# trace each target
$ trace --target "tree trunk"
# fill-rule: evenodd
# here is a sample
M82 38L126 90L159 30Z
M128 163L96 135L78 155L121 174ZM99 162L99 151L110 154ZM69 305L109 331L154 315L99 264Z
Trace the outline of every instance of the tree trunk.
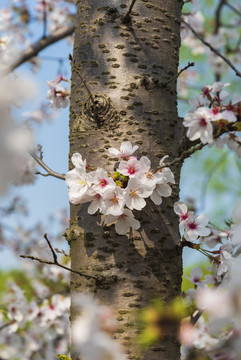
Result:
M164 155L170 155L170 160L178 156L182 132L177 113L176 78L165 86L166 82L177 75L178 57L180 41L180 22L182 1L174 0L163 1L157 0L137 0L133 8L130 21L123 25L121 16L127 12L130 1L104 0L78 0L77 19L73 57L76 65L72 66L72 84L70 114L70 156L75 152L80 152L91 167L103 167L112 173L116 160L110 157L107 148L112 147L119 148L123 140L139 145L139 156L146 155L151 159L153 170ZM71 248L72 268L99 277L99 282L73 275L71 283L72 291L95 295L99 302L112 306L116 311L119 327L115 335L127 354L129 359L172 360L179 358L179 345L174 333L168 333L162 341L143 354L136 344L136 338L139 331L137 323L136 311L146 306L154 296L167 301L180 294L182 270L182 255L179 245L178 219L173 210L173 204L178 198L180 166L172 168L176 183L173 187L172 196L164 200L160 207L155 206L150 200L142 211L135 212L135 216L141 223L141 229L123 237L115 233L114 226L103 226L101 215L92 216L87 214L87 204L80 206L71 205L71 219L68 237ZM85 80L95 102L94 106L90 96L80 77L78 71ZM72 305L71 320L76 316L76 310Z

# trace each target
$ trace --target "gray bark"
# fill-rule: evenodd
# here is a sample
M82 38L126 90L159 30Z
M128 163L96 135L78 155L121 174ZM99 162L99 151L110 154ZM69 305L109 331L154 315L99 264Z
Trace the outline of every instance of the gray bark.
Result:
M176 80L170 82L166 87L162 85L177 74L179 46L180 21L182 1L174 0L137 0L133 9L130 23L122 24L121 16L128 11L129 1L101 0L80 0L78 4L77 24L73 56L76 67L86 81L96 103L94 109L89 95L74 67L72 69L72 82L70 116L70 156L75 152L80 152L91 167L102 167L112 172L117 159L111 158L107 150L110 146L119 148L122 142L128 140L140 146L138 156L147 155L155 168L162 156L168 154L171 160L179 155L179 146L183 129L177 113ZM143 210L135 213L141 224L141 229L123 237L115 233L114 226L103 226L101 215L91 216L86 213L88 205L78 206L71 205L71 219L68 237L71 248L72 268L96 276L103 276L98 284L92 279L82 279L74 274L71 281L72 291L91 294L100 302L111 306L115 309L119 327L115 336L128 355L128 359L170 360L179 359L179 345L174 332L170 330L161 341L143 354L136 343L138 328L136 312L145 307L154 296L167 301L180 294L182 270L182 256L179 244L178 220L173 210L173 204L178 198L180 165L172 169L176 180L171 198L164 199L160 207L156 206L150 201ZM75 318L76 310L72 305L71 318Z

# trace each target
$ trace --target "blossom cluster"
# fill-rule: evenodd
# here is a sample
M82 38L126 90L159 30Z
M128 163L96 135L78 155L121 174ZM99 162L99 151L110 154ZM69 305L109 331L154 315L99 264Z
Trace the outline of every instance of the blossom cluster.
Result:
M184 203L179 201L174 204L174 210L177 215L179 215L179 228L181 235L185 237L185 240L192 242L196 240L201 236L205 236L209 235L211 231L206 227L208 224L209 220L207 216L202 214L203 215L196 216L193 211L188 211L187 205Z
M69 187L68 193L70 202L76 205L91 201L91 203L88 208L88 213L93 214L98 211L105 216L105 224L110 224L115 222L115 229L118 234L122 235L126 234L129 228L139 229L140 225L139 221L135 219L132 210L142 210L146 205L145 199L149 197L157 205L162 204L162 197L167 197L171 195L171 188L167 183L174 183L174 176L169 167L162 167L164 159L160 160L160 169L155 172L151 171L151 162L146 156L142 156L139 161L133 154L138 148L137 144L134 146L128 141L122 143L119 150L113 148L109 148L109 154L121 160L120 161L117 168L112 177L104 168L98 168L94 171L87 172L86 164L86 160L83 160L81 154L77 153L73 154L71 160L75 168L66 174L66 182Z
M182 359L188 358L191 349L195 348L198 353L211 359L221 359L236 360L240 359L241 353L240 343L241 325L241 305L240 301L241 267L240 255L241 243L240 229L241 227L241 206L238 206L234 215L234 221L228 230L220 230L211 225L205 230L209 230L209 234L204 236L203 228L198 230L198 236L200 243L193 247L209 258L212 264L205 272L199 267L192 270L188 279L194 285L194 289L188 289L186 293L186 298L190 301L195 301L197 305L197 322L190 322L185 319L180 330L180 338L184 346ZM183 233L185 237L184 242L188 234L185 221L190 221L195 212L189 211L184 203L179 202L175 204L175 210L180 218L180 229ZM205 245L212 249L212 251L203 249Z
M223 102L229 95L227 91L222 89L230 84L223 84L219 82L216 82L212 85L208 85L202 89L202 94L197 95L194 100L191 101L192 109L185 117L184 120L183 125L188 128L187 137L192 141L200 139L203 144L209 143L209 144L213 142L213 127L212 123L223 129L227 125L230 123L233 123L237 121L237 115L239 110L238 105L232 105L232 101L225 105L224 106Z

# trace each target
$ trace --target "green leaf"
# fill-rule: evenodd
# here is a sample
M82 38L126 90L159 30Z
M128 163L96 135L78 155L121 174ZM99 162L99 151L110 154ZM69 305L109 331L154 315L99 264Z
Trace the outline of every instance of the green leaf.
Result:
M64 355L57 354L56 356L61 360L71 360L68 356Z

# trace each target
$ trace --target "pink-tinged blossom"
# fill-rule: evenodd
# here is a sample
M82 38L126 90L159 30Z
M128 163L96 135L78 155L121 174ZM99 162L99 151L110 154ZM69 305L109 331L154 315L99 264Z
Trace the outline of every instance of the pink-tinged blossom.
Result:
M209 220L207 216L202 214L197 217L193 217L189 218L188 219L184 224L184 235L187 241L191 241L192 242L196 240L199 236L206 236L210 234L210 229L206 228L208 224Z
M103 197L104 201L103 206L103 213L106 215L120 216L123 212L124 207L125 205L124 194L124 190L119 187L115 187L117 188L113 191L108 192L104 193Z
M140 210L145 207L146 203L147 202L143 199L148 197L151 195L152 191L150 188L144 187L142 183L136 178L131 178L128 183L128 185L124 192L125 196L124 195L126 205L129 209L134 210L132 209Z
M131 210L127 209L124 209L122 214L119 216L114 216L110 215L106 216L105 221L106 224L110 224L116 222L115 225L115 231L120 235L124 235L128 232L129 228L132 228L136 230L139 229L140 225L140 222L134 218L134 216Z
M107 171L101 168L96 168L98 169L94 172L93 173L93 184L92 186L95 191L100 194L104 194L107 191L114 191L114 190L116 187L116 185L114 181L110 176L109 178Z
M181 234L183 235L184 231L184 226L185 222L186 222L193 218L194 214L194 212L190 211L188 211L187 205L184 203L180 201L176 202L175 201L174 207L174 211L178 216L179 214L179 229Z
M190 277L184 276L189 280L196 286L198 286L200 284L202 276L203 276L202 271L200 267L199 267L192 269L190 275Z
M57 75L56 79L49 81L47 81L49 88L47 95L47 99L51 100L50 101L50 107L59 108L64 108L68 106L70 93L68 90L63 89L63 88L60 84L61 80L65 81L67 80L63 79L61 75Z
M132 146L130 142L128 141L126 141L122 143L120 147L120 150L118 150L114 148L109 148L108 150L110 154L111 155L118 158L126 159L130 157L138 148L138 146L136 145Z
M135 176L140 170L140 164L138 160L134 158L134 159L132 158L127 161L121 161L117 170L120 173L131 178Z
M199 137L201 141L203 144L210 143L213 141L213 128L211 122L211 121L215 121L212 114L211 110L205 107L199 107L195 112L189 113L185 116L183 124L186 127L188 127L187 136L191 141L197 140Z

